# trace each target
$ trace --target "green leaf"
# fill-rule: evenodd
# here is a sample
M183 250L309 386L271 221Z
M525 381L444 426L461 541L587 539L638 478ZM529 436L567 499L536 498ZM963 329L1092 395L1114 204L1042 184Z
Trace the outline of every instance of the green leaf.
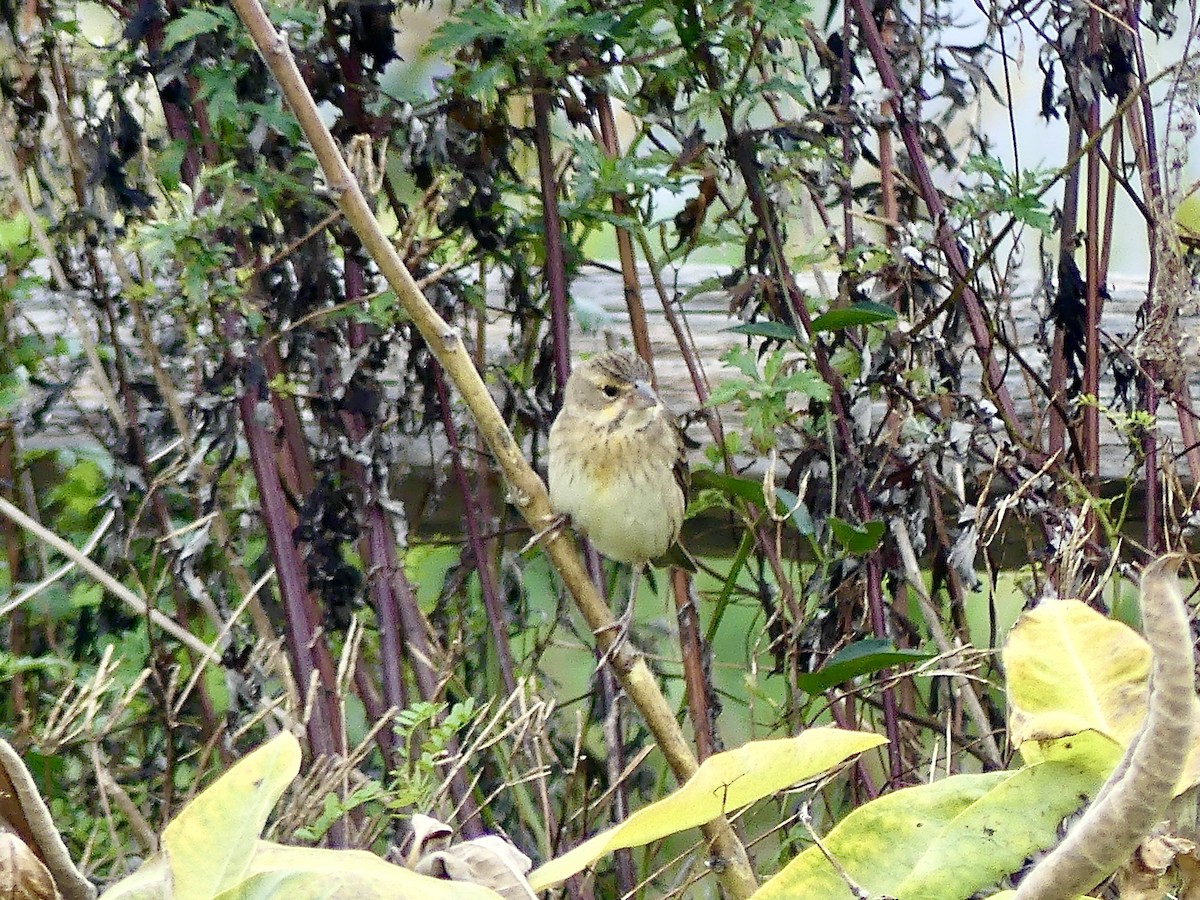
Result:
M800 392L811 399L826 403L831 398L831 390L828 384L817 374L810 370L801 370L780 380L777 385L778 389Z
M1121 750L1097 734L1090 735L1057 743L1044 762L1020 769L958 817L927 849L897 891L898 897L919 897L931 900L956 900L993 885L1021 867L1027 858L1058 843L1061 821L1085 804L1083 798L1093 796L1121 755Z
M0 650L0 677L7 679L17 675L39 672L49 674L55 669L62 673L70 672L72 667L67 661L47 656L32 657L24 656L17 657Z
M860 325L876 324L895 321L897 317L895 310L885 305L871 301L864 301L845 308L831 310L817 317L812 323L812 330L816 333L837 330Z
M31 241L31 231L29 220L23 215L19 213L9 218L0 218L0 252L8 253L17 248L28 246Z
M761 480L729 475L706 469L700 469L691 474L691 486L694 490L713 489L733 497L736 497L764 508L767 504ZM775 505L778 512L783 515L787 515L800 534L810 536L816 532L806 505L792 492L783 488L775 487Z
M730 600L732 592L753 548L754 538L751 530L746 530L743 534L740 544L715 603L711 619L706 630L705 639L706 643L712 644L715 639L719 626Z
M0 375L0 414L7 416L16 410L27 393L27 387L23 379L5 375Z
M71 590L69 597L72 612L77 614L80 609L99 606L103 599L103 590L100 585L88 582L79 582Z
M732 347L720 357L723 362L735 368L751 381L759 381L757 357L755 353L743 347Z
M896 648L888 641L876 639L855 642L831 657L821 669L815 672L796 676L796 684L808 694L813 695L862 675L871 674L896 665L924 661L935 655L921 650Z
M729 403L743 395L746 389L744 383L731 380L726 380L717 385L710 393L705 404L708 407L716 407Z
M702 469L691 473L691 487L695 490L709 488L718 490L731 496L737 497L761 506L765 504L761 480L729 475L706 469Z
M430 57L465 46L480 38L495 37L508 38L523 25L520 19L511 18L490 3L482 3L465 7L458 16L437 29L425 48L424 53Z
M1119 749L1104 737L1091 732L1057 743L1042 762L1014 771L949 776L933 783L897 791L857 808L824 837L823 848L849 878L872 897L887 896L910 900L961 900L993 885L1022 867L1029 856L1058 842L1061 822L1096 792L1120 755ZM827 900L850 900L853 896L842 875L830 863L820 847L809 847L755 894L756 900L817 897Z
M188 144L181 140L175 140L167 143L156 156L154 160L155 173L164 184L167 191L176 191L180 183L180 171L188 149Z
M6 261L9 272L16 275L38 256L37 244L32 240L32 231L28 221L22 214L18 214L12 219L0 219L0 260ZM8 286L9 296L14 296L22 283L29 286L38 282L25 279L20 279Z
M779 340L797 340L797 334L795 329L785 323L774 321L765 321L761 322L746 323L731 327L723 330L732 333L769 338Z
M222 25L222 18L206 8L199 6L188 7L178 18L175 18L165 26L161 52L165 52L180 44L216 30Z
M789 519L800 534L812 537L815 533L815 528L806 504L798 498L796 494L784 488L776 487L774 491L783 511L789 513Z
M827 520L834 534L848 552L857 555L863 555L871 551L879 544L884 532L884 524L877 520L870 521L859 527L839 518L831 516Z

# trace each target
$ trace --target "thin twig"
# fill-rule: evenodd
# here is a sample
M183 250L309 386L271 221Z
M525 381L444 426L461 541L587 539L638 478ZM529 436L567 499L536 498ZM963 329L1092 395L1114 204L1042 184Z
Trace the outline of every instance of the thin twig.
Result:
M203 657L219 661L219 657L207 645L156 609L151 608L141 599L78 549L55 533L35 521L6 499L0 496L0 515L4 515L38 539L66 557L87 573L112 594L136 612L140 616L147 617L156 625L189 648Z
M956 656L958 649L953 647L942 627L937 610L928 594L904 521L898 517L892 517L890 524L891 530L902 560L906 578L916 594L924 619L939 653L948 657ZM969 681L962 674L956 674L955 679L961 688L964 706L979 732L988 761L996 769L1004 769L1004 763L989 720Z
M64 565L48 575L36 584L32 585L15 598L0 606L0 619L12 612L70 572L76 567L76 562L69 561ZM115 518L115 511L109 510L79 550L82 555L86 556L91 553Z

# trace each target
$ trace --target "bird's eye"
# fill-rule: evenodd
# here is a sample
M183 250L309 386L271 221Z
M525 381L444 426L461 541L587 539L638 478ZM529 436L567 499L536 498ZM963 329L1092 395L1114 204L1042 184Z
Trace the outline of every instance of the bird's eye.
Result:
M614 385L608 384L602 387L602 391L606 397L612 399L617 397L619 393L619 389Z

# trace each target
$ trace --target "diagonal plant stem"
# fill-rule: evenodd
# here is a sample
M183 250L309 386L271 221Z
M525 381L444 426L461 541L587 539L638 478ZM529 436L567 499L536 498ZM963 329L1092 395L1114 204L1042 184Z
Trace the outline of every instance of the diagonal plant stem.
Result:
M471 359L470 352L459 333L436 312L422 294L374 216L370 206L337 147L301 77L284 35L276 31L258 0L233 0L233 5L278 82L322 168L332 192L344 214L424 338L465 402L508 482L515 503L524 518L537 531L553 519L545 486L526 460ZM677 780L684 781L699 767L671 710L644 658L625 643L616 647L615 619L587 576L572 539L562 532L547 539L544 549L553 567L562 578L633 703L639 708ZM723 816L703 827L716 863L712 869L729 895L736 898L747 897L758 887L746 851Z
M23 591L17 597L0 604L0 621L5 618L24 604L76 568L76 563L70 559L65 565L45 575L42 580ZM89 556L114 520L116 513L112 510L108 511L79 550L82 555ZM20 569L10 561L10 570L16 572ZM13 540L13 549L19 549L18 542ZM14 524L11 519L5 519L10 525Z

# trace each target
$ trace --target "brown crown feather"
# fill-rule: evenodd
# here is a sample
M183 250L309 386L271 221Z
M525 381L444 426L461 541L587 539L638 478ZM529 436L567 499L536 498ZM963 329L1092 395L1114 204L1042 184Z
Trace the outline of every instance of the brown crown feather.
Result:
M619 351L605 351L596 354L588 360L586 364L593 367L615 379L631 384L637 381L648 381L652 379L652 375L649 365L639 356Z

